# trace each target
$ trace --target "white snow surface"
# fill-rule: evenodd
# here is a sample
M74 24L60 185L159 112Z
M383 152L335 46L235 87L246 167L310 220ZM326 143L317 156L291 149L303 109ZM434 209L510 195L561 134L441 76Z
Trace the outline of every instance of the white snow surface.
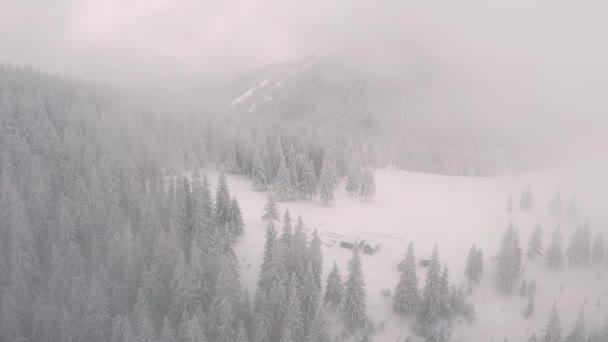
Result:
M232 107L236 105L245 101L253 95L254 90L255 89L251 88L249 89L243 93L233 101L230 105Z
M511 341L525 341L533 333L541 337L552 305L556 301L561 315L564 334L568 334L581 308L585 311L588 328L598 328L608 314L608 266L598 265L585 269L574 269L568 266L557 272L547 271L544 259L530 260L524 256L524 277L529 281L533 276L537 282L536 309L533 317L526 319L522 315L527 299L518 295L519 285L512 296L499 295L495 289L495 262L492 258L497 252L502 235L509 223L513 222L519 232L522 246L525 254L528 240L537 222L543 227L543 247L547 247L554 228L560 223L564 256L574 230L580 222L559 221L549 214L549 203L556 190L560 188L565 208L572 192L576 193L579 212L590 217L593 236L600 231L607 237L608 231L604 200L608 192L592 181L602 172L555 169L486 178L455 177L425 174L386 169L376 171L377 196L369 202L347 195L342 183L336 194L336 201L327 207L314 200L279 203L281 213L288 207L294 220L301 215L309 233L318 228L322 238L324 264L323 287L332 264L336 260L344 281L347 274L347 263L353 252L338 246L336 235L370 238L382 244L376 255L363 255L362 259L367 291L367 311L377 330L373 341L403 341L409 334L417 341L410 328L416 317L403 318L393 313L390 299L380 294L384 288L393 291L398 279L397 264L402 260L409 242L414 242L416 260L429 257L434 246L438 245L441 262L449 266L451 284L465 284L464 271L467 254L473 243L484 250L484 274L481 284L475 287L471 298L475 306L476 320L472 324L456 323L452 336L454 341L501 341L506 337ZM246 234L237 245L243 286L253 295L261 262L266 224L261 218L267 194L253 190L249 178L227 174L231 193L238 198L246 226ZM521 188L529 184L533 186L535 206L533 213L520 212L518 207ZM340 313L327 309L335 334L342 330L337 318ZM418 266L419 287L423 288L427 269ZM509 195L513 197L515 214L508 214L506 208ZM202 170L215 182L219 172L214 169ZM282 224L278 223L276 228L280 234Z

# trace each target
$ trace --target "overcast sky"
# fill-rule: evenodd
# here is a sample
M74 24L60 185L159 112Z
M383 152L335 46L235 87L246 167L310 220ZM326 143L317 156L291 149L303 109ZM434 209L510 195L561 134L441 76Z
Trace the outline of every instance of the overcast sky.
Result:
M453 1L361 0L229 0L218 1L198 0L1 0L0 5L0 61L29 64L55 72L94 78L129 79L151 74L239 72L266 64L297 58L320 49L332 48L348 41L356 40L363 45L387 38L394 40L412 40L451 62L472 65L488 65L487 69L523 67L542 68L546 73L561 70L592 78L595 70L601 80L605 76L608 51L605 36L608 25L605 20L608 8L606 1L522 0L498 1L468 0Z

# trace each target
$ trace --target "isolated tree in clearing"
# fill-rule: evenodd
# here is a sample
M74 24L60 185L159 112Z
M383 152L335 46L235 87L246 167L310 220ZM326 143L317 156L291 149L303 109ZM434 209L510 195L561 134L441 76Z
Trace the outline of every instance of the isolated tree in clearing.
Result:
M521 261L522 251L519 242L519 237L517 232L511 224L503 236L502 240L501 247L497 254L497 267L496 284L499 291L505 294L511 294L514 288L515 283L519 277L521 270Z
M536 257L542 256L542 229L540 225L541 224L537 224L532 234L528 243L528 249L527 253L528 258L533 259Z
M364 171L361 183L360 188L359 194L366 200L368 200L375 196L375 190L376 192L375 183L375 179L373 170L371 168L367 167Z
M552 237L551 242L547 250L546 255L547 265L549 269L553 270L557 270L561 268L563 264L563 260L561 242L561 234L558 226L553 233Z

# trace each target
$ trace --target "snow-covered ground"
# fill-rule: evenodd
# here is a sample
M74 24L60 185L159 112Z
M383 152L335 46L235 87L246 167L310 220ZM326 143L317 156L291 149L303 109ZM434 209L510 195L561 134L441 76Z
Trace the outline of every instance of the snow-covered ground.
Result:
M564 254L577 223L552 218L549 213L549 203L556 190L560 189L566 206L572 193L576 194L580 216L590 216L593 237L600 231L608 238L608 222L604 203L608 195L602 169L591 167L585 169L563 168L484 178L453 177L397 171L388 169L376 171L377 196L369 202L347 195L341 185L332 204L326 207L315 201L301 201L280 203L281 214L288 207L294 220L301 214L309 233L316 227L323 237L324 283L333 261L337 262L343 278L352 252L335 244L335 234L347 236L352 234L381 243L380 250L374 255L362 255L367 288L368 312L378 330L374 341L401 341L409 335L413 318L401 318L392 312L390 299L382 295L383 288L393 290L398 280L397 263L402 260L408 242L413 242L417 259L428 258L434 245L438 245L441 262L449 264L451 284L463 284L466 256L473 243L483 249L485 266L482 283L473 290L472 299L477 314L474 324L457 324L452 337L456 341L502 341L505 336L511 341L525 341L533 332L541 336L551 305L557 300L564 330L568 333L581 307L585 310L588 327L598 328L608 314L608 269L606 265L580 270L566 266L562 271L552 272L547 270L543 259L531 261L524 257L524 278L535 278L537 283L536 310L533 317L525 319L522 314L527 301L517 293L508 297L497 294L494 287L495 263L492 258L496 254L504 230L512 221L518 229L525 253L529 237L538 221L543 228L543 246L547 248L552 231L560 223ZM243 285L253 294L262 255L266 224L261 218L267 194L252 189L250 180L242 176L228 175L231 194L237 196L246 226L246 235L237 246L242 268ZM533 186L535 206L533 213L522 213L518 209L520 191L528 184ZM515 213L507 214L506 207L509 196L513 196ZM418 275L421 289L424 284L426 270L418 265ZM203 170L213 182L217 179L218 170Z

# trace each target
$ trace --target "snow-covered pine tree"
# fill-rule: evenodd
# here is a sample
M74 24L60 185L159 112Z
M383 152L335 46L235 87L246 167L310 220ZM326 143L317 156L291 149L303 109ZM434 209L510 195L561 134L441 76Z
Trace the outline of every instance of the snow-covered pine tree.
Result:
M149 305L146 298L144 297L143 292L139 288L135 308L135 322L136 340L143 342L155 342L156 338L155 329L151 317Z
M279 220L279 216L277 204L275 199L273 195L269 193L264 209L264 214L262 217L263 220L268 221L277 221Z
M309 330L306 338L304 342L330 342L331 339L327 322L322 308L318 308L318 310L314 317Z
M238 326L237 337L235 342L249 342L249 339L247 335L246 330L243 323L241 322Z
M192 279L193 274L188 269L183 252L179 250L176 264L172 275L173 275L171 291L171 297L170 316L174 327L178 327L180 323L185 321L193 313L196 306L197 305L195 288Z
M304 232L304 224L301 216L298 216L298 221L296 225L292 241L290 247L288 266L288 273L295 273L297 281L301 282L305 279L306 268L309 261L309 252L307 244L307 238Z
M258 149L256 149L254 155L252 167L252 176L251 174L254 189L258 191L264 191L268 189L269 182L268 179L268 173L266 169L265 164L262 158Z
M216 281L213 301L211 307L213 321L211 322L214 340L220 342L233 342L236 337L235 323L236 323L237 313L235 310L240 302L240 296L242 292L238 276L238 266L234 256L226 254L219 257L216 274Z
M518 234L511 223L503 236L500 249L497 254L497 267L496 284L499 291L505 294L511 294L521 271L521 259L522 251L519 242Z
M483 275L484 269L483 252L481 248L477 248L476 252L475 263L475 275L479 280L480 281Z
M532 279L528 286L527 291L528 295L531 296L536 294L536 283L535 278L532 278Z
M343 287L341 278L337 264L334 262L331 270L328 276L325 295L324 298L324 303L329 305L333 307L337 307L341 303L343 294Z
M533 259L538 256L538 257L543 255L542 246L542 229L539 222L537 224L529 240L527 254L528 258Z
M231 202L230 208L229 214L230 212L230 218L227 225L229 227L232 238L236 240L238 238L244 235L244 223L242 217L241 211L236 197L234 197Z
M445 318L449 319L452 315L452 311L450 305L450 291L449 274L449 270L446 264L441 275L440 283L441 301L440 300L441 306L441 315Z
M415 256L414 255L413 244L409 242L406 256L403 263L403 267L400 271L400 279L394 291L393 302L393 310L398 313L405 314L412 312L417 308L420 302L420 294L416 272Z
M526 307L523 314L525 318L529 318L530 317L534 314L535 308L535 297L534 293L530 293L528 296L528 299Z
M548 268L552 270L557 270L561 268L563 264L563 260L561 242L561 234L558 227L553 231L551 242L546 252L546 256L547 264Z
M163 320L163 324L161 330L158 340L160 341L158 342L176 342L175 332L172 328L168 318L166 316Z
M358 164L354 164L350 167L347 179L345 189L351 196L357 194L360 188L362 175L361 174L361 170Z
M230 211L231 201L228 186L224 172L222 171L219 176L218 181L216 193L215 208L215 213L216 223L218 227L222 230L230 218Z
M197 315L193 315L189 320L183 322L182 326L180 328L180 332L177 334L181 336L180 337L179 341L188 342L205 342L206 340L202 327L200 323L200 319Z
M586 342L587 340L586 327L585 322L585 318L583 310L581 309L570 334L566 337L565 342Z
M562 342L562 328L559 313L556 306L558 305L554 304L551 311L547 324L545 328L544 335L542 341L545 342Z
M266 293L262 292L264 289L259 288L256 297L258 298L257 309L255 313L253 331L253 342L266 342L271 341L271 332L273 320L268 301L268 297Z
M528 291L528 286L525 278L523 279L522 280L520 290L519 292L520 296L525 297L527 295Z
M234 144L230 144L232 145L227 146L224 165L227 172L232 173L236 173L240 170L238 165L237 158L237 146Z
M289 282L288 289L288 300L285 314L283 318L282 327L280 330L280 342L287 341L291 341L295 342L303 340L304 336L304 331L303 314L297 290L297 283L294 276L292 276Z
M467 259L465 270L465 275L469 283L469 284L476 283L478 284L480 281L483 264L479 264L484 262L479 259L480 253L474 244L470 250L468 254Z
M293 237L293 233L292 222L289 209L287 208L284 213L283 218L283 226L282 233L280 239L281 243L288 248L291 246L292 241Z
M283 158L280 162L277 177L274 188L276 194L279 201L287 201L291 200L295 198L295 191L294 186L292 182L291 174L284 159Z
M438 251L437 247L435 245L432 255L431 261L427 269L427 274L426 281L421 300L421 304L418 313L418 320L423 336L430 336L440 320L442 303L441 282L441 275Z
M335 165L331 164L334 162L330 159L325 157L321 171L318 187L321 201L324 205L328 205L330 202L335 200L334 193L336 185L337 176L335 173Z
M317 193L317 179L313 163L311 157L304 160L301 178L299 181L300 191L299 191L301 196L306 199L311 199L315 197Z
M572 264L579 266L585 266L590 264L591 258L591 240L588 222L586 222L584 226L577 229L571 240L570 244L567 251L569 260Z
M376 189L375 186L375 178L374 173L371 167L366 167L363 173L360 188L359 195L363 197L366 200L368 200L375 196Z
M604 261L605 257L606 249L606 245L604 240L602 234L597 234L596 238L594 239L592 255L592 259L594 264L600 264Z
M343 302L343 311L346 325L351 332L364 327L368 321L366 310L366 303L365 282L360 258L358 248L353 248L353 255L348 265L349 273L345 282Z
M550 213L555 217L560 217L562 212L562 203L561 192L558 190L554 195L551 202L550 207Z
M304 279L299 288L299 296L303 320L304 334L308 336L309 329L319 306L320 288L316 284L315 276L313 271L312 264L308 263Z
M270 289L270 283L268 282L270 269L273 257L274 248L276 247L277 243L277 233L273 223L273 221L269 221L265 236L265 243L264 248L263 259L260 270L259 274L259 278L257 283L258 287L258 291L263 291L267 293Z
M0 322L0 333L8 340L18 340L30 336L27 328L32 320L32 312L27 308L31 305L36 283L36 276L40 271L40 266L34 238L24 204L17 189L5 174L3 178L0 201L1 235L8 234L8 242L11 249L7 256L0 252L1 257L8 256L8 264L11 271L8 277L8 283L3 291L0 313L2 318Z
M531 185L529 185L523 189L520 198L520 208L522 211L529 212L533 210L534 204L533 193Z
M321 289L321 278L323 270L323 258L321 246L321 240L316 229L315 228L309 247L309 262L311 265L316 285L319 290Z

